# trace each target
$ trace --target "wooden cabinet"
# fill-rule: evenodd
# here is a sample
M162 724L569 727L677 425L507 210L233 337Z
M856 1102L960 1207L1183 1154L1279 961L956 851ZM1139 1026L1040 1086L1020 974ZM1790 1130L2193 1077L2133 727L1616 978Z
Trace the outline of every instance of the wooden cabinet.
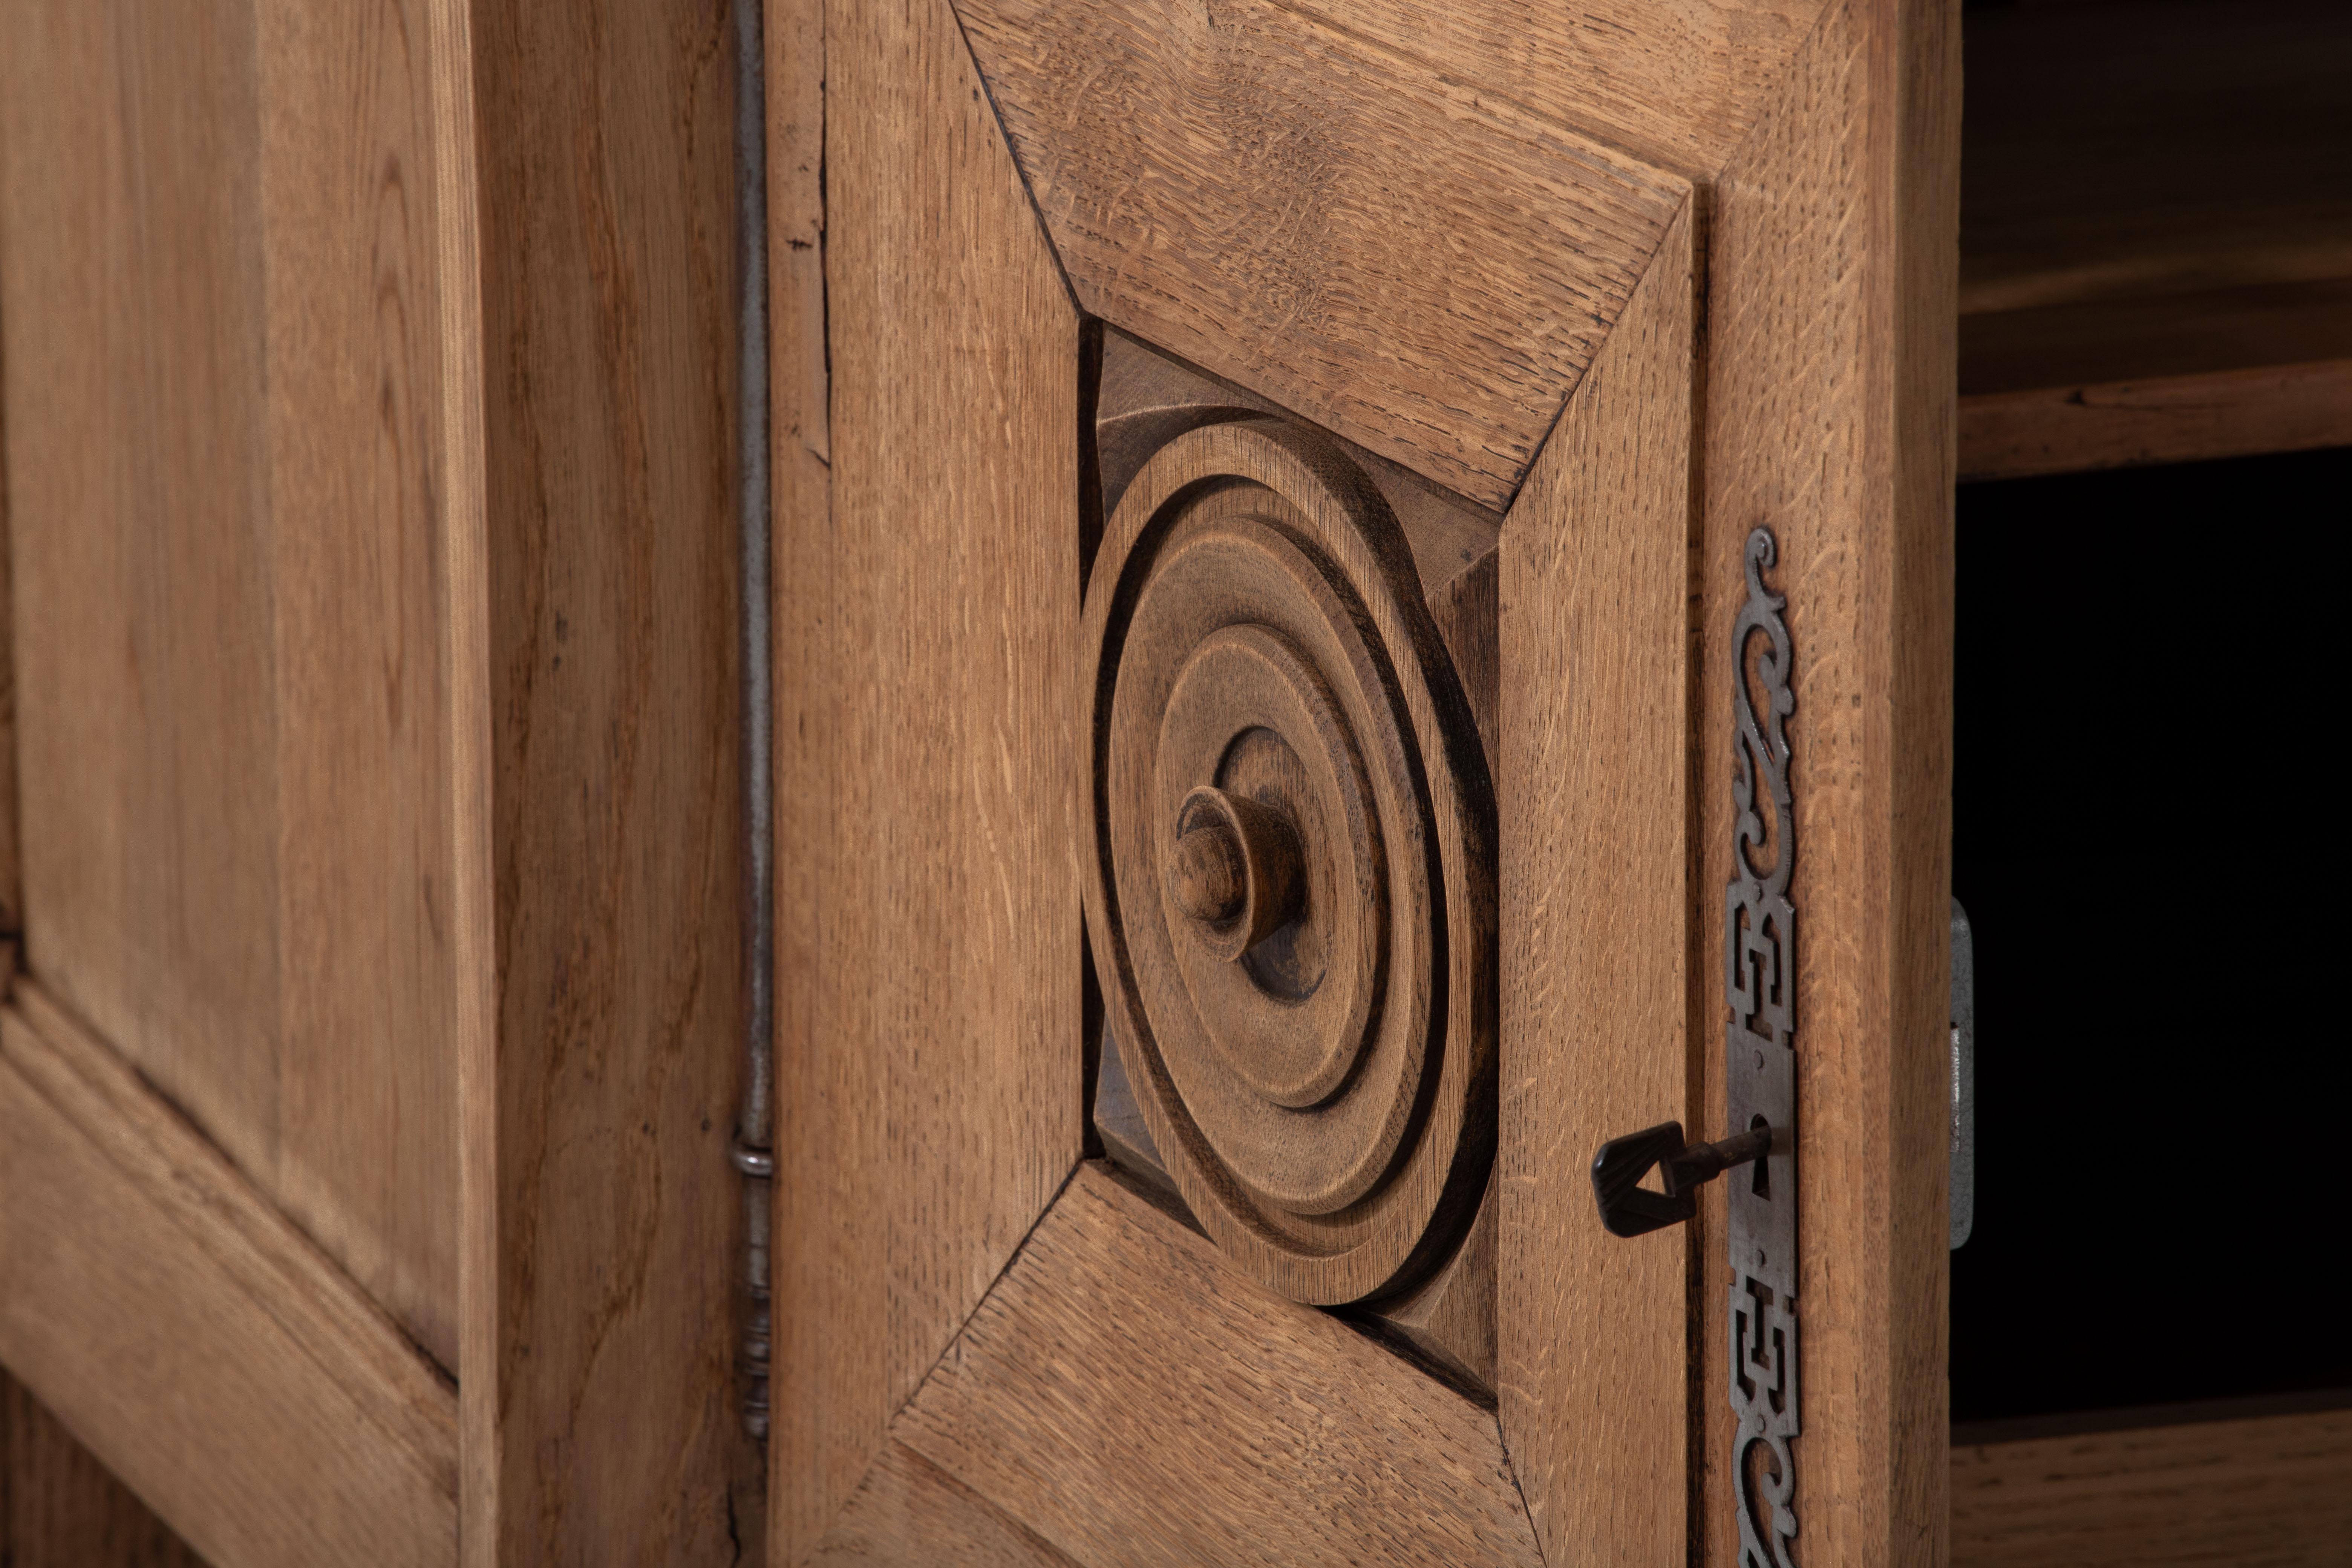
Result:
M132 1563L1179 1563L2187 1562L2249 1542L2284 1563L2335 1551L2352 1451L2326 1400L2189 1424L1955 1429L1949 1198L1955 777L2020 766L1967 710L1972 490L1955 534L1955 483L2351 443L2337 101L2352 83L2332 7L2121 4L1969 10L1950 0L1374 0L1339 12L1255 0L604 0L598 3L17 0L0 12L0 420L7 604L0 780L0 1558ZM1757 1156L1696 1188L1606 1189L1648 1220L1604 1226L1595 1156L1664 1126ZM2024 1158L1990 1098L1985 1161Z

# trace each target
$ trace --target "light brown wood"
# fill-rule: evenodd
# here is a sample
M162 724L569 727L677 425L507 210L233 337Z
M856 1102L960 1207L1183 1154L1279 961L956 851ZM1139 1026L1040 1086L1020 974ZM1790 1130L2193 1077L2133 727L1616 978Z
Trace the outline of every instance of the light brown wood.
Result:
M906 1568L925 1563L968 1565L971 1568L1077 1568L1074 1563L1045 1539L900 1442L889 1442L810 1562L819 1565L870 1564L877 1568Z
M445 584L437 542L441 489L437 245L430 170L431 84L423 0L322 10L291 0L256 5L260 149L259 211L268 285L266 356L277 731L279 1152L271 1194L444 1363L457 1355L457 1077L446 915L453 877Z
M9 8L0 49L0 280L18 684L28 965L192 1115L227 1154L446 1366L457 1359L455 1058L449 1021L447 735L437 531L436 284L421 0L321 12L271 1L174 15L126 5L37 4Z
M1959 405L1959 477L1963 481L2098 469L2352 445L2352 358L2326 362L1961 398Z
M1798 1075L1802 1435L1796 1441L1798 1557L1811 1568L1941 1562L1948 1475L1946 1358L1950 700L1958 7L1935 0L1838 0L1806 43L1717 191L1708 242L1705 488L1696 665L1700 856L1694 899L1712 924L1731 874L1729 629L1744 595L1739 552L1751 528L1773 529L1793 648L1794 900L1800 925L1794 1050ZM1707 1187L1698 1240L1700 1509L1708 1562L1733 1562L1721 1184ZM1706 947L1703 1106L1721 1104L1724 1021L1719 947Z
M1693 180L1706 180L1736 148L1821 8L1819 0L1686 0L1664 7L1641 0L1589 0L1569 14L1527 0L1469 0L1438 8L1402 0L1372 0L1359 5L1307 7L1435 71L1519 105L1536 116L1579 131Z
M1093 1164L1084 1165L892 1430L898 1440L1073 1561L1087 1563L1538 1563L1540 1558L1491 1415L1328 1315L1273 1295L1240 1278L1208 1244Z
M2042 1438L1953 1449L1951 1561L1956 1568L2166 1568L2228 1564L2235 1568L2298 1568L2341 1563L2352 1529L2352 1411L2342 1410Z
M447 1566L457 1552L455 1391L388 1317L138 1078L35 985L20 981L0 1020L0 1358L210 1562L257 1568L339 1561Z
M1055 7L1034 0L970 0L961 9L991 89L1080 303L1088 310L1488 506L1505 505L1686 191L1683 181L1531 116L1514 103L1269 0L1234 0L1181 12L1120 0Z
M476 1564L580 1561L729 1563L739 1553L730 1483L740 1455L740 1188L727 1154L739 1107L741 998L733 30L723 8L685 0L643 0L592 9L478 0L462 17L467 50L450 56L467 105L443 104L444 132L472 156L473 183L450 173L450 199L474 215L479 317L445 321L458 400L478 386L479 433L453 435L453 468L478 475L479 499L452 491L452 579L482 595L488 631L459 627L467 716L485 726L460 738L461 797L460 843L485 850L488 884L465 895L465 942L492 944L496 968L468 960L466 1023L466 1560Z
M1686 1533L1688 1228L1623 1241L1600 1228L1588 1170L1606 1140L1671 1118L1696 1130L1720 1117L1698 1103L1691 1071L1693 932L1717 930L1694 907L1691 874L1689 574L1696 498L1696 214L1675 221L1505 523L1501 558L1500 821L1504 931L1498 1395L1505 1438L1549 1560L1570 1560L1583 1542L1608 1541L1612 1556L1660 1562L1680 1551Z
M962 1325L1079 1156L1083 1086L1078 833L1078 321L945 0L826 10L824 49L825 255L831 384L829 512L786 471L799 459L778 419L778 1169L772 1557L793 1563L811 1552L880 1452L887 1423ZM796 406L811 374L780 343L778 406Z
M22 1385L0 1373L0 1560L14 1568L205 1568L202 1559L117 1479Z

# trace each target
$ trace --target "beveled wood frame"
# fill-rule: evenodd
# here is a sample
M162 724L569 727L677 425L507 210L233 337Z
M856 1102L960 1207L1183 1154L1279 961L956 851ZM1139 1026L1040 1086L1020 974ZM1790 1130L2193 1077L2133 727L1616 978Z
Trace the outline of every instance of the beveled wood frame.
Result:
M1717 822L1721 684L1699 677L1738 598L1737 541L1763 521L1781 538L1808 726L1798 786L1810 920L1803 1073L1810 1258L1808 1426L1799 1452L1809 1562L1934 1561L1944 1525L1941 1026L1948 775L1956 5L1864 0L1709 12L1766 28L1735 48L1727 33L1637 42L1562 88L1558 39L1506 50L1481 4L1421 37L1402 7L1370 7L1345 37L1307 13L1248 6L1180 48L1122 0L1054 9L1005 1L771 6L777 358L780 1130L773 1558L920 1556L984 1537L1010 1562L1086 1560L1068 1498L1155 1541L1154 1486L1202 1487L1193 1552L1254 1561L1250 1528L1297 1504L1309 1478L1274 1464L1246 1479L1071 1455L1055 1434L1149 1394L1149 1369L1045 1352L1066 1340L1044 1299L1169 1327L1206 1309L1177 1223L1082 1168L1085 1003L1076 984L1076 642L1082 348L1090 312L1492 505L1507 505L1501 586L1503 1028L1498 1451L1527 1508L1515 1552L1728 1561L1718 1205L1685 1231L1617 1243L1593 1221L1583 1168L1602 1138L1670 1116L1712 1123L1713 933L1730 838ZM1258 235L1233 269L1203 241L1139 247L1134 235L1205 236L1233 202L1307 200L1290 165L1234 163L1220 115L1273 125L1307 99L1332 125L1333 187L1410 192L1470 145L1531 210L1453 187L1489 296L1585 300L1602 326L1544 358L1557 393L1478 456L1479 414L1408 430L1391 417L1480 380L1438 271L1383 294L1369 231L1309 250ZM1241 282L1258 262L1351 299L1409 352L1381 362L1360 324L1320 334ZM1173 1250L1111 1291L1068 1239L1108 1226ZM1400 1441L1431 1521L1462 1500L1438 1450ZM1662 85L1679 47L1740 68L1682 100ZM1222 1415L1280 1450L1281 1409L1242 1397ZM1211 1343L1187 1343L1196 1377L1248 1379ZM1515 225L1558 221L1576 243L1526 248Z

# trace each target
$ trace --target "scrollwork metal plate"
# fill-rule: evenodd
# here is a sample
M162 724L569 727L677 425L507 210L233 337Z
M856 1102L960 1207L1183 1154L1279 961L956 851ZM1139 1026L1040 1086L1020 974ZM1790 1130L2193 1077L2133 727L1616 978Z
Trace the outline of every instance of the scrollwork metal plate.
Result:
M1741 1568L1795 1568L1790 1547L1797 1530L1792 1441L1800 1433L1795 1074L1796 911L1789 892L1795 849L1787 724L1794 706L1790 635L1782 614L1787 599L1767 589L1761 573L1776 563L1777 545L1769 528L1750 533L1743 553L1748 595L1732 632L1734 865L1725 900L1725 991L1731 1015L1727 1031L1727 1134L1767 1124L1776 1130L1769 1155L1731 1176L1728 1212L1730 1363L1727 1393L1738 1422L1731 1458L1741 1540Z

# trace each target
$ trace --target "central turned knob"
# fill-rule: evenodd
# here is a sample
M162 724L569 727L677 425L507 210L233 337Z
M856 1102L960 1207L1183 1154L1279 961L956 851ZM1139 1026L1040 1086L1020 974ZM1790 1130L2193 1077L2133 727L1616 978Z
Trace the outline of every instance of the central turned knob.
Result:
M1173 906L1194 922L1195 934L1219 958L1234 962L1298 913L1303 890L1302 857L1297 832L1287 815L1244 796L1202 784L1187 794L1177 815L1175 845L1169 866L1168 889Z

